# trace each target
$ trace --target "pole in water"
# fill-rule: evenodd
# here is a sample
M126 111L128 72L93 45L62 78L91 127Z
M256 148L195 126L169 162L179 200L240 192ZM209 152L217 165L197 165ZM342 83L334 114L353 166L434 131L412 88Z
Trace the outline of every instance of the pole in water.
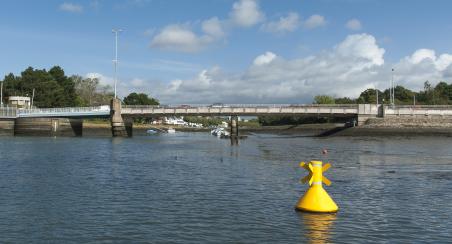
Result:
M323 183L327 185L331 185L331 181L322 175L326 171L332 166L328 163L324 165L321 161L312 161L308 163L301 162L299 166L305 169L310 173L300 181L303 183L309 183L309 188L303 196L299 200L296 205L295 209L300 211L322 213L333 213L338 211L338 207L336 204L323 187ZM326 154L327 150L323 148L322 153Z

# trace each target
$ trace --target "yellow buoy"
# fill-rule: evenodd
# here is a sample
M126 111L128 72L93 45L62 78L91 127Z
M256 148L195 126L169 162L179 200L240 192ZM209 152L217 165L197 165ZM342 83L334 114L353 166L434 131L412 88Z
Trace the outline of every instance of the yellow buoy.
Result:
M310 187L307 191L299 200L296 206L296 210L311 212L326 213L332 213L338 211L338 207L336 204L323 187L323 183L329 186L332 182L322 175L326 171L332 166L328 163L322 166L323 163L320 161L312 161L308 163L301 162L299 166L305 169L310 173L300 181L303 183L309 182Z

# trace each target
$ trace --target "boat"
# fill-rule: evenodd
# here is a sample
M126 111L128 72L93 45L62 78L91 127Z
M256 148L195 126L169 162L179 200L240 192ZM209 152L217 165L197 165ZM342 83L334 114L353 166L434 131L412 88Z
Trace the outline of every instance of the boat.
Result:
M148 134L154 134L158 133L158 131L153 129L149 129L145 132Z
M224 128L223 127L220 127L213 129L211 132L212 135L217 137L220 138L228 138L230 137L230 133Z
M176 132L174 128L171 127L167 129L167 133L175 133Z

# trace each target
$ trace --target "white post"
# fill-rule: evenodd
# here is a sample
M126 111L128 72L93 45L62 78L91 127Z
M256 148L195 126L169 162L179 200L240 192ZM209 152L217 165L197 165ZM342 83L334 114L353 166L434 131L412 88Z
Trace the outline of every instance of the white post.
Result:
M395 104L395 97L394 92L395 94L394 76L394 69L392 69L392 77L391 81L392 85L391 90L392 88L392 95L391 99L392 97L392 101L391 103L393 107Z
M0 106L3 107L3 82L4 84L3 80L1 83L0 94Z
M375 87L376 93L376 103L378 109L379 99L378 89L376 89Z
M31 104L30 109L34 108L33 107L34 98L35 92L35 88L33 88L32 95Z
M113 60L114 66L114 77L115 75L114 82L114 97L116 100L117 96L117 82L118 80L117 75L118 57L118 33L122 31L121 29L113 29L112 32L115 33L115 59Z

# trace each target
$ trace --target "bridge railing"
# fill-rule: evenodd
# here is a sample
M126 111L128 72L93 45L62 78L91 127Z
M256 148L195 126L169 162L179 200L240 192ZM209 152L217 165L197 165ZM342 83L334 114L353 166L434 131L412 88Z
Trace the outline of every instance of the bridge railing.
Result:
M389 105L384 105L388 108L392 108L396 109L401 108L420 109L445 109L452 110L452 105L395 105L393 106Z
M17 109L12 107L0 107L0 118L15 118L17 114Z
M110 107L107 105L103 106L87 107L75 107L53 108L41 108L25 109L21 109L17 111L18 116L19 115L26 115L53 114L76 114L91 113L100 112L105 113L110 112Z
M223 104L219 105L211 104L173 104L169 105L122 105L122 108L138 109L155 108L199 108L199 107L203 108L207 107L216 108L271 108L292 107L326 107L331 108L329 107L346 108L355 108L359 105L355 104Z

